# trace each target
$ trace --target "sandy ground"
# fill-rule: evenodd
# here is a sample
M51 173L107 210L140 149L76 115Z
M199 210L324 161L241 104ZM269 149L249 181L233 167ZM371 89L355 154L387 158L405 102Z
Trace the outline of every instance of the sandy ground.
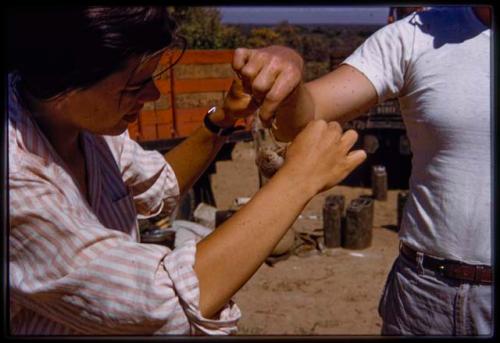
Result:
M293 255L272 265L264 264L244 287L233 297L243 313L239 326L239 335L361 335L376 336L380 334L381 320L377 311L378 303L387 275L398 252L398 242L397 235L393 229L397 222L397 190L390 190L387 201L375 201L373 239L370 247L362 250L350 250L342 248L328 249L322 251L316 250L308 256ZM254 163L255 155L253 142L237 144L233 152L233 160L216 162L217 173L211 176L212 185L218 209L230 209L236 197L251 197L258 189L258 174ZM371 194L371 189L341 186L337 186L330 191L317 195L306 207L291 229L295 232L311 231L322 227L322 209L325 197L330 194L343 194L346 198L346 208L350 201L362 194Z

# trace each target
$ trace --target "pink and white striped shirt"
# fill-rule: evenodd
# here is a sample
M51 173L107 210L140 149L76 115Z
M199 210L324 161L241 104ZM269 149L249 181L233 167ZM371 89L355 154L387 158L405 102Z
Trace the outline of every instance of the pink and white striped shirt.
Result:
M158 152L144 150L125 133L119 136L99 136L83 132L82 139L86 160L90 203L83 197L64 164L20 101L15 91L14 78L10 77L8 105L9 119L9 183L10 213L9 252L10 331L14 335L72 335L235 334L241 312L231 300L221 311L216 319L203 318L199 310L199 290L197 277L193 269L196 247L194 240L175 250L159 245L139 243L137 215L151 216L160 212L163 206L172 211L178 201L179 191L175 173Z

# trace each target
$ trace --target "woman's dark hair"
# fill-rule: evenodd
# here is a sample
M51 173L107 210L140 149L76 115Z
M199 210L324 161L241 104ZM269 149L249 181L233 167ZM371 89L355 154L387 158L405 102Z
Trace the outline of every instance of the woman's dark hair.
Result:
M38 99L47 99L73 89L88 87L124 67L126 61L133 55L150 54L169 46L175 37L176 23L169 17L166 7L45 7L13 8L8 17L8 65L10 71L15 71L19 74L23 87Z

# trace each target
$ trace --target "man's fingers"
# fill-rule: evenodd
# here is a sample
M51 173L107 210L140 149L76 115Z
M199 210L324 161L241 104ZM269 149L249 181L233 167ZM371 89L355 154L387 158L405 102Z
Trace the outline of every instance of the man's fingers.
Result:
M232 67L235 71L240 72L241 70L250 58L252 54L253 50L251 49L242 48L238 48L234 51Z
M263 59L255 57L248 60L245 64L240 70L241 75L245 78L245 77L249 79L252 83L253 85L254 80L265 65L265 61Z
M255 92L263 94L267 94L271 90L278 80L280 73L280 68L274 64L263 63L261 68L259 72L255 77L252 84L252 87Z
M300 79L292 80L281 72L277 77L269 91L267 93L262 102L261 111L261 117L265 119L272 118L275 112L278 107L288 96L292 94L294 90L300 82Z
M262 67L262 64L259 58L252 57L255 55L255 50L240 48L235 51L233 58L233 68L242 82L245 93L253 94L253 83L254 79Z
M262 124L265 128L271 128L274 118L274 113L272 112L266 111L261 107L260 106L258 114Z

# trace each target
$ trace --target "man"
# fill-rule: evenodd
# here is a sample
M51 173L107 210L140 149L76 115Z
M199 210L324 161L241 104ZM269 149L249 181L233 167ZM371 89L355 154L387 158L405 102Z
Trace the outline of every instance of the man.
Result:
M410 191L400 231L401 249L387 280L378 310L383 320L382 333L388 335L424 334L433 335L488 335L492 333L491 218L491 144L490 38L491 15L488 7L449 7L415 13L376 32L334 71L308 83L299 83L283 102L272 96L276 89L267 88L264 76L272 73L258 73L269 68L256 57L263 51L238 50L235 60L235 68L247 81L247 90L263 100L260 114L268 125L275 119L276 137L288 141L311 119L345 122L359 116L373 105L398 96L413 155ZM285 61L287 52L283 47L279 55ZM245 62L252 56L252 62Z

